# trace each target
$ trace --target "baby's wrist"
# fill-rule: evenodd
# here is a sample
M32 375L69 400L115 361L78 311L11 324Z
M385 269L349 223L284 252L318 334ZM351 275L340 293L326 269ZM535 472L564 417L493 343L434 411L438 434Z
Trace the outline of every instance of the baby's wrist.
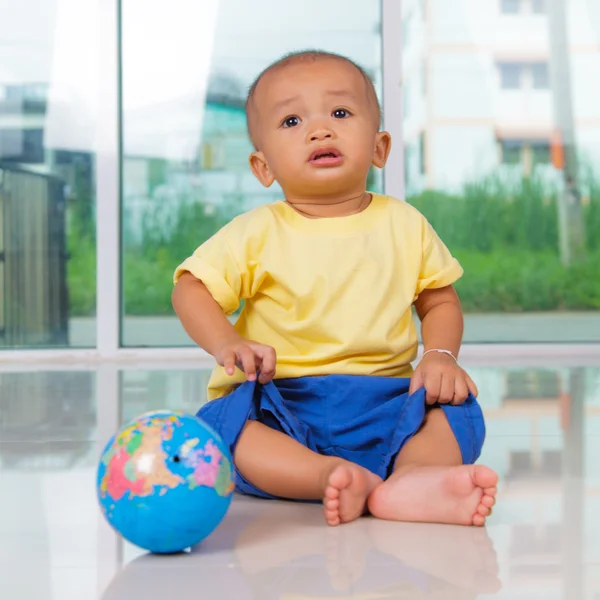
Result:
M458 365L458 359L456 355L451 351L446 349L440 348L432 348L426 350L423 354L422 359L429 355L434 355L436 354L441 355L445 355L451 357Z

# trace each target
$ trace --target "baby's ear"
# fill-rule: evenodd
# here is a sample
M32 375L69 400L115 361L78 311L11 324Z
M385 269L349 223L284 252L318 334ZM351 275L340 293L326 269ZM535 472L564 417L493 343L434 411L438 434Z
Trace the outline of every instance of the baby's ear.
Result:
M378 132L375 140L375 144L373 161L373 165L379 168L383 168L387 161L391 148L392 143L391 136L387 131Z
M249 156L249 161L252 171L259 181L266 187L270 187L273 183L275 179L270 170L264 154L260 151L256 151Z

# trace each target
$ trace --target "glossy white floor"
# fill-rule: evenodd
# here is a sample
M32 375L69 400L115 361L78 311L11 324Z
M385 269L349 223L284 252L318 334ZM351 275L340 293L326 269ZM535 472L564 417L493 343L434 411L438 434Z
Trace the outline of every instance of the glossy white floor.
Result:
M324 525L318 505L268 502L236 497L227 518L213 535L191 553L173 557L151 557L120 541L104 523L95 499L95 472L98 453L120 422L147 410L169 407L194 412L202 401L208 372L185 366L178 368L161 365L146 370L105 365L97 369L43 370L28 367L17 372L0 371L0 598L35 600L233 599L323 599L327 598L394 599L434 598L448 600L472 598L591 599L600 598L600 361L590 360L588 366L470 368L478 383L489 430L482 461L500 472L499 502L486 529L388 523L368 518L333 529Z

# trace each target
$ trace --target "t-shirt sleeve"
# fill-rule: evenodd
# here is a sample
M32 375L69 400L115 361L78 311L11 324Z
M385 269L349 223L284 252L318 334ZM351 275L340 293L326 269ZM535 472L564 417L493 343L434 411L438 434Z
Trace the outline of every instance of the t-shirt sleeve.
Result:
M437 289L451 285L457 281L463 274L463 270L458 261L452 256L450 252L428 222L424 219L423 239L421 264L415 299L426 289Z
M193 254L181 263L176 269L174 275L175 285L183 273L188 272L198 279L203 282L213 297L227 315L231 314L236 311L240 304L241 299L248 296L250 271L239 248L235 250L228 241L225 230L221 230L195 250Z

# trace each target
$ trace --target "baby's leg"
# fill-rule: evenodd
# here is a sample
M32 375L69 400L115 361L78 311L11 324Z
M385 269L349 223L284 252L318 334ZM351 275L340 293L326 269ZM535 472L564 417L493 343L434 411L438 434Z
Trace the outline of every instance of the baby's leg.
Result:
M460 449L442 409L437 408L429 411L421 429L403 448L397 458L393 474L382 484L375 489L368 500L369 509L374 516L389 520L444 523L482 526L495 502L497 474L486 466L463 465Z
M356 519L365 512L367 499L371 492L382 482L381 478L362 467L339 458L320 455L312 451L290 437L254 420L246 424L235 449L234 460L236 467L246 480L256 487L272 495L288 499L309 500L323 499L325 516L329 525L336 525Z

